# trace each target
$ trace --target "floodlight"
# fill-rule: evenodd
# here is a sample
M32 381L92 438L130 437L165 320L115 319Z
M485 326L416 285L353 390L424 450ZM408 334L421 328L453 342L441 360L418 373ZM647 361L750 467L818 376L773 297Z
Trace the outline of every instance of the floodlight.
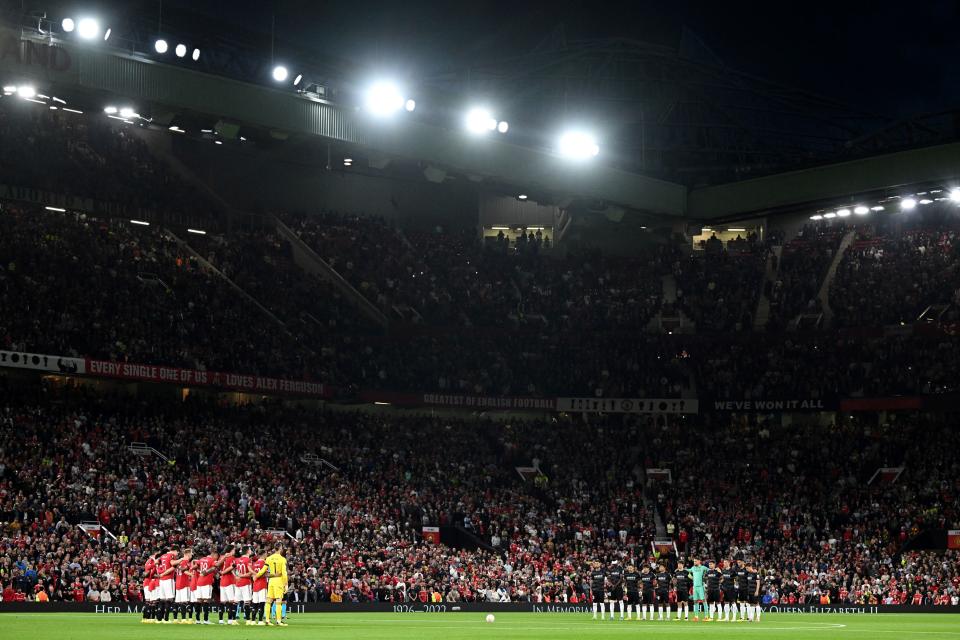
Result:
M405 103L405 110L408 112L412 112L416 109L416 104L415 100L411 99L407 99Z
M811 220L818 221L823 219L823 216L819 214L817 214L810 216L810 218Z
M181 43L176 46L175 51L175 55L179 58L185 57L187 52L187 47Z
M867 215L871 209L863 205L859 205L854 208L854 213L857 215Z
M155 41L154 49L157 53L162 54L166 53L168 50L168 44L164 39L159 39Z
M193 61L198 61L200 57L200 52L199 48L194 48L192 53L192 57Z
M586 159L598 155L599 151L599 147L591 134L581 131L568 131L559 137L558 146L558 150L562 156L574 159Z
M871 207L871 210L876 212L885 210L885 207L884 207L880 205L876 205L878 206Z
M128 107L120 108L119 114L122 118L129 119L133 118L138 117L138 115L133 108Z
M112 34L112 30L111 28L107 28L104 35L103 40L105 41L109 40L109 39Z
M482 134L496 129L497 125L496 119L492 117L490 113L487 109L480 107L474 107L467 112L465 120L465 126L470 133L477 134Z
M956 188L951 190L949 196L952 201L956 202L960 202L960 188Z
M502 134L508 133L507 132L509 128L509 125L507 121L502 121L497 124L497 130Z
M16 92L19 97L26 99L33 99L36 95L36 90L34 86L28 85L22 85L17 87Z
M851 213L849 209L843 208L845 209L841 209L836 212L838 217L848 217L852 214Z
M520 194L517 196L519 200L525 200L529 197L525 194Z
M916 199L910 198L906 198L900 201L900 208L903 210L912 210L916 207L917 203Z
M831 219L836 217L836 213L832 212L828 212L828 213L823 214L823 217L827 219Z
M118 111L117 107L113 106L108 106L104 108L104 112L109 115L113 115L117 113Z
M289 74L288 70L285 66L279 65L274 67L272 74L273 79L278 82L283 82L287 79Z
M298 86L301 82L303 78L303 74L298 74L295 78L293 82L293 86Z
M74 31L76 27L74 20L71 18L63 18L61 25L63 31L69 33Z
M100 34L100 28L98 22L91 18L83 18L77 23L76 28L79 36L84 39L94 39Z
M405 108L405 100L396 85L388 82L379 82L370 86L366 95L366 109L377 116L388 116L401 109Z

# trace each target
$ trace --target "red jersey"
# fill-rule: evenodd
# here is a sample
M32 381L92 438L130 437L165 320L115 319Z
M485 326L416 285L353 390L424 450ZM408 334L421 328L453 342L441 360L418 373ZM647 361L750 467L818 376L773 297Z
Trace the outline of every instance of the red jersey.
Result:
M73 596L75 602L84 602L85 597L85 593L82 585L77 584L73 588Z
M236 558L232 556L228 556L223 559L223 563L221 571L220 584L221 587L226 587L234 584L234 576L232 570Z
M256 577L253 581L253 591L257 591L266 590L268 578L265 572L262 576ZM258 558L254 560L253 559L252 568L256 575L264 566L264 561L262 558Z
M191 563L190 570L191 568L191 574L190 579L189 588L194 591L198 588L199 574L199 568L200 560L195 559Z
M173 552L169 552L162 555L159 560L157 567L157 572L158 576L161 581L168 580L174 580L175 577L173 572L170 573L164 576L164 573L173 567L173 560L177 557Z
M190 583L190 576L186 573L189 569L189 565L185 563L181 563L175 570L176 580L175 588L178 590L188 588Z
M144 588L152 590L156 588L156 563L153 558L149 558L146 562L144 568Z
M252 585L252 580L249 578L237 577L249 572L251 565L251 558L242 556L235 559L233 565L235 573L235 583L237 587L243 587Z
M208 556L202 558L197 561L199 566L199 573L203 573L214 568L216 563L216 562L212 557ZM204 575L199 575L197 584L201 587L212 586L215 578L215 571L209 571L211 572Z

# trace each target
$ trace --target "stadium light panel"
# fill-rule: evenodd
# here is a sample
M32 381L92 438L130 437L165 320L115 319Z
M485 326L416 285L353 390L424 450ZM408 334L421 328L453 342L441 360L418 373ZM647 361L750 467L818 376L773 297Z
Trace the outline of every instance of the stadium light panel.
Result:
M502 121L498 123L497 128L498 132L502 134L506 134L509 128L509 125L507 121Z
M528 198L529 197L525 194L520 194L517 196L519 200L527 200Z
M100 27L97 21L92 18L82 18L76 25L76 29L79 36L84 39L93 39L99 36L100 31Z
M182 58L186 56L187 52L187 48L184 44L180 43L175 48L175 54L178 58Z
M192 54L192 60L194 61L198 61L200 57L200 49L198 48L194 48Z
M133 108L128 107L124 107L119 110L119 115L123 118L127 119L131 119L140 116L135 112Z
M479 107L469 109L465 117L465 125L467 130L471 133L478 135L495 130L497 126L497 122L486 108Z
M882 205L878 205L870 208L872 209L871 210L875 212L885 210L885 207L881 206Z
M36 88L30 85L21 85L16 88L16 92L19 97L26 99L33 99L36 95Z
M823 216L819 214L817 214L810 216L810 218L811 220L818 221L823 219Z
M851 213L849 209L843 208L845 209L841 209L836 212L838 217L848 217L852 214Z
M7 86L3 86L3 92L6 93L14 93L17 91L17 87L12 85L5 85Z
M558 142L558 150L562 156L573 159L582 160L597 156L599 152L599 147L591 134L581 131L568 131L561 135Z
M837 214L833 212L829 212L824 214L823 213L823 218L828 219L836 218Z
M103 39L104 41L108 41L112 34L112 30L111 28L107 28L104 35Z
M919 204L924 205L932 204L933 200L928 198L924 198L919 201Z
M165 54L168 50L168 43L162 39L157 39L154 46L156 52L160 54Z
M66 209L64 208L52 206L45 206L45 209L49 211L62 213L66 212Z
M206 235L206 231L198 229L189 228L186 230L190 233L201 235Z
M282 82L286 81L289 75L289 71L285 66L281 65L276 65L272 71L272 75L273 79L277 82Z
M132 219L131 218L130 223L143 226L149 226L150 224L149 222L140 220Z
M295 78L293 82L294 87L299 86L303 78L303 74L298 74Z
M62 110L63 111L78 114L83 114L83 111L75 109L63 107Z
M113 115L117 113L118 111L117 107L113 106L108 106L104 108L104 112L108 115Z
M76 27L75 21L71 18L68 17L63 19L61 23L61 27L64 32L69 33L73 32Z
M950 200L954 202L960 202L960 188L955 188L950 191L949 196Z
M906 211L913 210L917 205L917 201L912 198L906 198L900 201L900 208Z
M388 116L406 107L405 101L397 86L389 82L377 82L370 86L367 91L365 101L366 109L376 116Z
M415 110L416 106L416 101L412 99L407 99L405 103L404 107L407 112L412 112Z
M854 213L857 215L866 215L870 212L869 208L863 205L859 205L854 208Z

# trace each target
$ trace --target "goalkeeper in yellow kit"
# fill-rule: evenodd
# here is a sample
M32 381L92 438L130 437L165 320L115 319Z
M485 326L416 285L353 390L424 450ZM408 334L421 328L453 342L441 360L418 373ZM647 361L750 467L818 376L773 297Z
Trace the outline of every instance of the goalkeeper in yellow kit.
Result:
M281 604L287 589L288 581L287 564L286 559L282 554L284 549L283 544L278 544L273 553L264 560L264 565L257 574L257 578L267 573L269 578L264 608L267 625L271 625L270 618L272 603L277 602L276 613L276 626L288 626L282 621L281 612Z

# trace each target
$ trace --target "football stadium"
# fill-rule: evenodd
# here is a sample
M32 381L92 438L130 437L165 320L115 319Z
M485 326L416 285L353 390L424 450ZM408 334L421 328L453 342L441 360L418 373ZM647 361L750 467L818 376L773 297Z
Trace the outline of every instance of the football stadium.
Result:
M1 637L76 640L250 638L615 638L960 638L960 350L960 88L948 61L957 59L960 15L950 3L796 6L787 20L769 3L617 3L227 2L220 0L0 0L0 633Z

